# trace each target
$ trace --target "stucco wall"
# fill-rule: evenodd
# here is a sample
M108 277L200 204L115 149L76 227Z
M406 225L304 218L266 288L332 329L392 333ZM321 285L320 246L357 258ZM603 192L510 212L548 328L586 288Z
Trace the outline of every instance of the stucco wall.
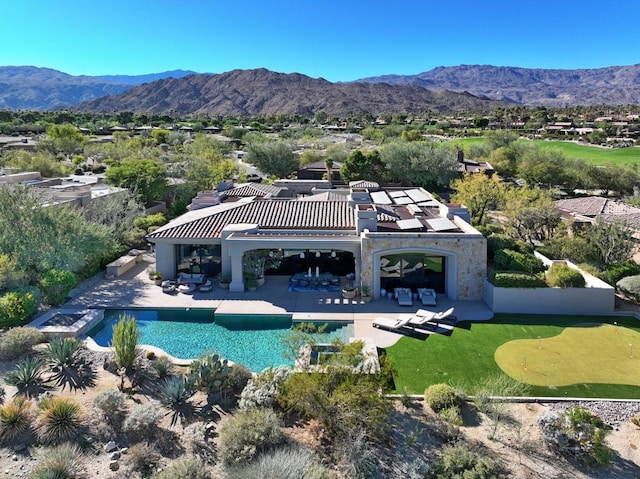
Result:
M490 282L485 281L485 301L494 313L546 314L587 315L610 315L614 313L615 295L614 288L561 288L496 288Z
M379 259L381 255L400 253L404 251L431 253L446 256L446 265L447 297L454 300L483 300L483 282L486 275L486 240L481 234L449 233L378 233L364 232L361 239L362 243L362 263L361 278L363 282L373 285L375 295L379 295Z

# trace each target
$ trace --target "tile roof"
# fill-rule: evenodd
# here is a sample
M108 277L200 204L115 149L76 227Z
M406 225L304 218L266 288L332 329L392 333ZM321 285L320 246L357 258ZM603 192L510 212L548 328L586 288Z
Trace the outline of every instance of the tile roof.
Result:
M324 192L298 198L297 197L297 201L349 201L348 193L343 194L330 190Z
M355 230L353 209L348 202L340 201L317 202L312 201L264 200L244 203L225 204L195 211L188 213L148 235L148 239L168 238L203 239L220 237L221 232L228 224L257 224L261 229L326 230Z
M359 188L377 189L380 187L379 183L371 181L365 180L357 180L353 181L349 181L349 187L354 188L354 187Z
M558 209L587 216L595 216L602 213L607 202L607 198L597 197L588 197L557 200L555 203Z
M222 192L223 195L229 197L248 197L257 196L261 197L270 196L277 196L284 189L274 185L255 183L248 183L246 184L239 185L229 190Z

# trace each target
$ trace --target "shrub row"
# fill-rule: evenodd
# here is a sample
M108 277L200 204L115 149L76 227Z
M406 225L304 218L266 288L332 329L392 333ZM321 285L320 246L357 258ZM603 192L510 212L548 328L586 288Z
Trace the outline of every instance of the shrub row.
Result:
M549 269L546 274L547 281L550 286L562 288L585 288L585 280L583 275L578 271L569 267L566 263L554 263Z
M497 287L508 288L536 288L547 287L547 283L543 279L536 275L522 272L508 272L494 271L489 276L489 281Z
M538 273L544 271L544 265L541 260L537 258L533 255L528 253L521 253L517 251L506 249L502 249L495 253L493 266L496 270L509 271L517 271L529 273Z

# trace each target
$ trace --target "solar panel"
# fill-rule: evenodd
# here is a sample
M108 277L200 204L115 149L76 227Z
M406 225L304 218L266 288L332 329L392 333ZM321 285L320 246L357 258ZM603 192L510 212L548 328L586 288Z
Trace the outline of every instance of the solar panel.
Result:
M402 230L416 229L420 229L424 228L422 223L419 219L413 218L414 219L400 220L396 221L398 227Z
M398 197L393 199L394 202L398 205L406 205L411 204L413 203L413 199L412 201L411 198L404 196L406 197Z
M420 207L414 204L408 204L406 207L409 212L413 215L415 216L423 213Z
M426 201L433 199L431 196L426 195L421 191L418 189L412 189L410 190L406 190L406 195L410 197L415 203Z
M384 205L388 205L392 204L392 201L384 191L380 191L378 192L371 192L370 195L372 199L373 203L378 204Z
M435 200L431 200L431 201L422 202L418 203L418 206L425 207L439 207L440 205L440 203Z
M392 198L402 197L408 195L402 190L398 191L392 191L388 192L388 195Z
M434 219L426 220L426 221L430 228L437 232L443 231L454 230L458 228L453 222L446 218L436 218Z

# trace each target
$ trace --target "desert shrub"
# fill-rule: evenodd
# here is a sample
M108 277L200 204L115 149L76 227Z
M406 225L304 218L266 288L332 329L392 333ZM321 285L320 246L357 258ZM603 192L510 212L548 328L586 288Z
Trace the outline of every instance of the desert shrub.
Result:
M133 223L136 228L140 228L146 232L148 232L149 228L153 226L159 227L167 223L167 219L163 213L157 213L142 217L136 218Z
M493 264L495 270L500 271L516 271L530 273L538 273L544 271L544 265L541 260L536 257L532 254L505 249L496 251Z
M205 462L213 464L215 463L215 450L209 436L213 436L213 430L207 427L207 426L204 422L198 421L199 422L194 422L184 427L182 437L183 444L188 453L200 456Z
M32 420L31 415L31 402L22 397L16 397L12 402L0 407L0 440L10 440L28 431L31 427Z
M547 283L541 278L535 275L522 272L493 272L489 275L489 279L494 286L505 288L534 288L547 287Z
M614 285L623 278L640 274L640 265L631 260L627 261L609 264L606 269L606 280L609 284Z
M506 234L494 233L487 236L487 254L490 259L494 258L497 251L504 250L509 250L524 253L531 253L532 251L531 247L525 243L516 240Z
M153 479L210 479L211 475L202 460L194 456L185 456L171 463L163 470L153 476ZM268 477L266 476L244 476L247 477Z
M78 433L83 424L80 405L73 398L59 397L48 398L38 403L38 407L40 411L37 423L37 435L43 442L52 443L56 443L74 438Z
M238 410L235 415L224 418L221 422L219 428L219 437L218 450L220 459L227 465L247 463L264 450L283 443L285 439L279 419L273 410L264 408L253 408L246 410Z
M458 406L449 406L439 410L438 414L443 420L450 424L454 426L463 426L463 420L460 407Z
M43 381L42 375L44 370L44 364L39 358L33 357L27 357L15 365L14 369L7 373L5 378L5 382L17 388L19 393L29 396L34 396L41 392Z
M29 351L34 345L44 342L45 338L44 334L36 328L26 327L15 327L8 330L0 335L0 360L11 360L17 358L22 354Z
M266 369L249 380L246 385L241 394L239 405L240 409L246 409L254 407L274 407L277 403L277 397L282 391L286 382L289 378L291 374L291 370L286 367L278 367L276 368L270 368Z
M33 292L29 291L22 292L12 291L0 296L0 328L10 328L24 324L35 314L37 307L37 297Z
M229 386L235 393L239 393L243 391L246 386L248 381L252 379L253 375L250 369L240 364L235 364L231 367L231 371L229 377Z
M424 400L427 405L436 412L446 408L459 405L461 401L456 391L452 386L442 383L430 385L424 392Z
M5 391L4 387L1 384L0 386L0 402L1 404L4 400L6 392Z
M621 292L624 296L628 297L636 301L640 301L640 275L635 275L633 276L628 276L620 280L616 284L616 289Z
M65 443L48 450L31 474L30 479L78 479L86 477L84 467L81 459L82 453L79 448L68 443Z
M640 427L640 414L638 415L636 415L630 418L631 423L639 427Z
M173 374L174 370L174 365L168 357L163 355L156 358L152 361L150 366L158 377L158 378L163 379Z
M381 479L384 477L380 471L380 465L376 456L378 452L367 437L367 432L361 429L353 428L344 435L339 437L334 447L334 455L337 460L339 469L343 477L354 478Z
M141 354L138 345L141 334L137 326L135 318L124 314L120 316L119 322L113 328L112 344L114 349L116 363L118 367L129 371L133 366L137 357Z
M229 468L226 472L225 479L265 478L294 479L329 479L333 476L323 467L319 463L312 452L305 448L298 446L280 447L263 453L250 463L242 466Z
M435 463L428 477L435 479L483 479L490 478L494 479L507 477L506 471L499 460L488 454L488 451L479 451L467 443L456 443L456 444L445 446L442 451L442 455Z
M550 286L564 288L568 288L572 287L577 288L585 288L585 280L582 274L578 271L569 267L566 263L554 263L549 269L546 274L547 281Z
M121 423L126 410L126 395L117 389L111 389L102 392L95 397L93 401L93 406L99 410L100 410L107 422L112 425Z
M155 400L150 400L149 402L136 405L130 412L123 424L123 430L130 432L135 438L152 438L158 428L158 425L164 416L161 404Z
M571 457L586 465L607 464L613 460L613 454L611 450L606 444L605 439L608 429L600 419L585 408L577 406L560 413L551 411L541 414L538 419L538 425L542 433L543 440L548 447L561 455Z
M78 282L77 278L73 272L53 269L48 271L40 281L39 285L45 302L51 305L56 306L64 303L69 293Z
M122 477L132 477L131 471L139 474L143 477L149 477L157 467L162 457L155 447L148 444L140 443L132 446L125 457L125 461L126 469L129 474L125 473Z

